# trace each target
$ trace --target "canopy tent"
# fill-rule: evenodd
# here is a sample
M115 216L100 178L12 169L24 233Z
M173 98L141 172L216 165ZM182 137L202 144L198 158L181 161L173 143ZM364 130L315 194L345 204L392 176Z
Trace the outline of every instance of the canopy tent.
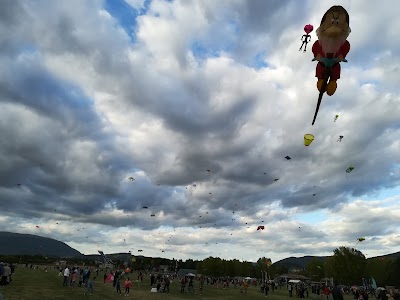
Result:
M289 280L288 283L290 283L297 284L302 282L303 281L299 280L291 279L293 280Z

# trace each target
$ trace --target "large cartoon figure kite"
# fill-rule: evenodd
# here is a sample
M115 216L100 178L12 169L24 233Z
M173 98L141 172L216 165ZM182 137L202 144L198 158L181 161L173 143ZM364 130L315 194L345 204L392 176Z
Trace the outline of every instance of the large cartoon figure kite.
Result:
M317 87L320 92L316 110L312 124L314 124L319 108L321 102L322 96L325 91L330 96L335 93L337 86L337 81L340 77L340 70L341 72L340 62L348 62L345 58L350 50L350 43L346 40L351 31L349 24L349 15L345 8L341 6L333 6L323 15L320 26L316 31L318 39L313 45L312 50L314 57L318 62L316 69Z

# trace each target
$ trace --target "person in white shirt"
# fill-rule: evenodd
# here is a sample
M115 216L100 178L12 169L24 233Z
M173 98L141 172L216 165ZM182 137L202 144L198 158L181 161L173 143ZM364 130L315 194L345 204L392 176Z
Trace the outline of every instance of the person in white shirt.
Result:
M68 279L70 275L70 271L68 267L69 266L67 266L64 271L64 277L63 286L68 286Z

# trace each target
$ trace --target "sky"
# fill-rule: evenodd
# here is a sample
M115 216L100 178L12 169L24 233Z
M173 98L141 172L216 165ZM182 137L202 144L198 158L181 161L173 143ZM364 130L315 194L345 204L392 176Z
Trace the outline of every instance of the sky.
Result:
M341 246L356 247L368 257L400 252L400 57L398 1L331 0L322 1L242 0L113 0L27 1L3 0L0 6L0 231L35 234L60 240L85 254L126 252L175 259L203 259L210 256L251 261L266 256L274 262L291 256L332 255L335 248ZM334 96L324 95L316 122L311 126L318 95L311 46L317 39L315 32L325 11L333 5L341 5L349 11L351 32L348 38L351 47ZM314 24L307 52L299 51L305 24ZM304 134L313 134L316 138L309 147L304 146ZM345 173L349 166L355 167L351 173ZM365 241L357 243L358 237L365 237Z

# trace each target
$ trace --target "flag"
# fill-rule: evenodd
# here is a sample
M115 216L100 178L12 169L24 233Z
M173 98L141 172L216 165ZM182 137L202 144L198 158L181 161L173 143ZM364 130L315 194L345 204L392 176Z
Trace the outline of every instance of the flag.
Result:
M374 278L371 278L372 283L372 287L373 289L377 289L377 286L376 282Z

